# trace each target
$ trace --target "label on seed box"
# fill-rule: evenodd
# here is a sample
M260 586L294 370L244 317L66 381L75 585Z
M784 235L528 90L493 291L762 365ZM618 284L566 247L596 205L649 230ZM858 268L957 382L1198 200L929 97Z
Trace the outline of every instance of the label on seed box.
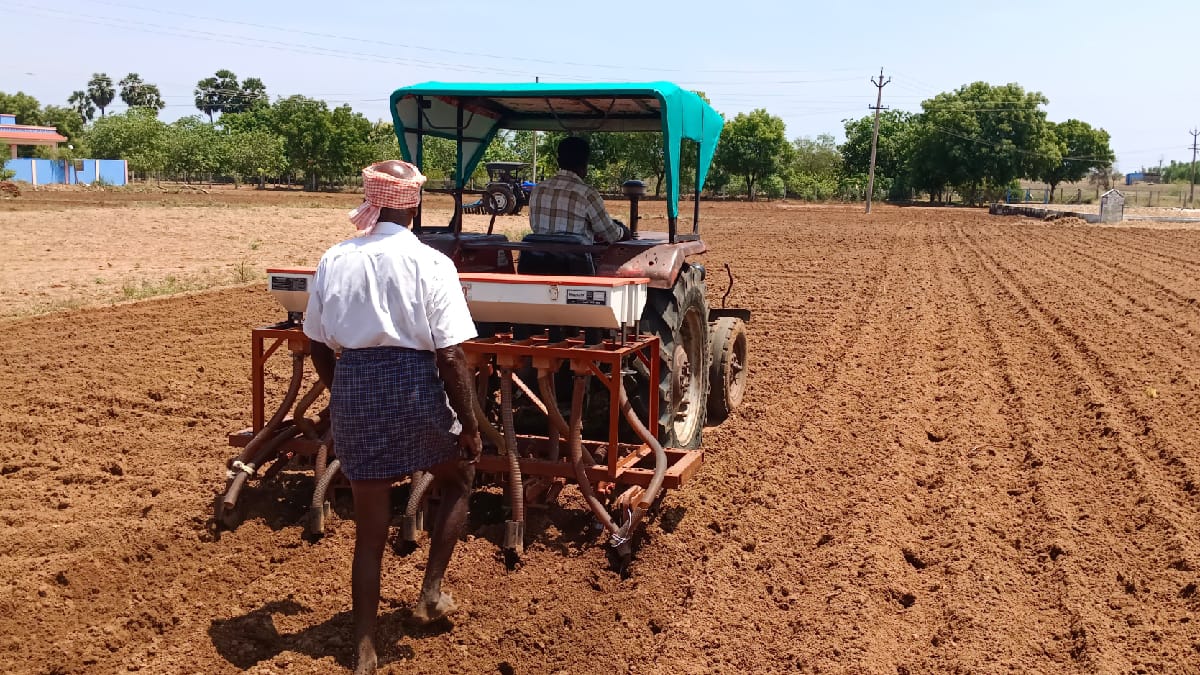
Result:
M571 305L607 305L607 291L601 290L568 290L567 295L566 304Z

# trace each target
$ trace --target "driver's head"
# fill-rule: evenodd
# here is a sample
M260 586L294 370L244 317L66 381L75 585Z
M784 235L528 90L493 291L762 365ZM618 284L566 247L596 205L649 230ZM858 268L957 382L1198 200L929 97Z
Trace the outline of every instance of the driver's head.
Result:
M587 175L590 150L587 140L581 137L572 136L564 139L559 143L557 150L557 158L560 169L570 170L584 179Z

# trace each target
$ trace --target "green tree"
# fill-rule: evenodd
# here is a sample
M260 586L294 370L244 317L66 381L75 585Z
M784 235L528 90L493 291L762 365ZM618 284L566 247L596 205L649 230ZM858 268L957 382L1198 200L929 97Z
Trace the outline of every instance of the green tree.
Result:
M105 111L114 99L116 94L112 80L106 73L94 73L87 85L87 94L93 103L99 110L103 118Z
M372 125L367 140L370 150L369 164L392 159L397 159L401 157L398 141L392 123L380 121Z
M1050 141L1045 147L1034 177L1049 185L1051 194L1061 182L1075 182L1083 180L1095 169L1105 169L1116 159L1109 145L1110 136L1104 129L1095 129L1085 122L1070 119L1061 123L1047 122L1047 131L1050 135Z
M876 157L876 186L879 191L885 183L890 184L889 198L908 198L910 183L910 162L914 149L916 130L916 117L910 113L896 110L881 111ZM862 177L861 183L865 185L868 172L874 121L873 114L861 118L843 121L846 140L839 148L843 161L842 172L845 177Z
M325 102L296 95L278 100L272 108L270 119L273 130L284 139L288 168L304 175L306 190L314 190L318 188L327 150L330 127L328 108Z
M325 102L296 95L277 101L268 114L262 111L250 111L251 119L268 119L272 132L283 138L290 169L303 173L307 190L319 189L323 180L340 179L356 174L372 157L370 138L372 126L369 121L346 105L330 110Z
M15 115L18 124L39 126L43 124L41 105L39 101L34 97L19 91L15 94L0 93L0 111Z
M130 170L146 177L159 174L166 167L167 155L167 125L158 120L153 109L132 108L123 114L116 114L112 117L104 117L94 122L87 136L88 148L97 159L123 159L128 162Z
M225 130L230 132L262 130L275 132L277 128L275 107L268 103L261 105L257 105L246 110L238 112L230 112L223 114L220 120L220 124Z
M95 114L96 108L92 100L85 91L79 89L72 93L68 99L68 103L79 116L83 123L91 121Z
M422 171L430 180L445 181L451 180L455 177L456 154L456 145L454 141L436 137L428 136L423 139L422 158Z
M631 132L614 134L620 159L618 166L618 180L622 182L629 179L654 179L654 196L660 196L665 178L666 167L663 149L663 138L660 132Z
M163 140L165 155L164 169L170 175L176 178L181 177L189 183L193 178L210 177L220 167L227 164L223 155L228 146L214 127L197 116L191 116L178 119L166 128Z
M120 81L120 98L131 108L143 108L152 111L155 116L159 110L165 107L165 103L162 99L159 89L156 85L144 82L137 73L130 73Z
M23 92L12 94L0 92L0 111L15 115L17 124L40 126L44 124L43 113L40 103L37 99ZM36 155L35 148L30 146L19 146L18 151L18 157L32 157ZM7 153L8 146L3 146L3 150ZM0 161L9 158L6 154Z
M949 93L943 93L923 102L911 164L913 184L934 193L940 193L948 186L956 188L972 203L986 193L1002 190L1018 178L1035 175L1040 164L1050 152L1051 137L1046 133L1046 112L1040 108L1049 101L1039 92L1027 92L1019 85L1014 83L998 86L976 81Z
M1192 177L1193 165L1192 161L1183 161L1179 162L1172 160L1168 166L1163 167L1162 174L1162 180L1166 183L1190 183Z
M216 77L209 77L199 80L194 91L194 101L196 108L208 116L210 124L212 123L214 113L222 111L221 98L218 90L219 83Z
M771 115L764 109L757 109L749 113L740 113L730 122L726 124L717 151L715 161L725 172L742 177L748 198L754 199L756 183L767 176L777 173L790 149L785 133L785 125L781 118Z
M323 174L329 177L343 178L358 175L362 168L372 162L373 149L370 140L373 125L362 115L353 111L349 105L342 105L329 112L329 136L327 140L324 160L321 165Z
M79 116L76 110L72 108L59 106L45 106L39 114L41 124L45 126L51 126L57 129L59 133L67 137L67 142L71 144L75 143L83 133L84 122Z
M262 80L251 76L242 82L240 93L237 98L228 102L224 111L228 113L240 113L265 104L269 104L269 99L266 87Z
M240 112L246 108L242 105L243 91L235 73L226 69L217 70L214 76L201 79L194 90L194 101L197 108L207 115L211 124L214 113L231 112ZM257 85L263 84L258 80Z
M229 133L225 140L226 149L224 156L226 163L223 170L236 176L243 181L251 179L256 180L258 189L263 189L267 176L276 176L287 168L287 163L283 139L264 129Z
M815 138L801 137L793 141L786 166L782 167L780 178L786 195L807 200L822 201L833 198L837 193L843 164L843 160L833 135L821 134Z

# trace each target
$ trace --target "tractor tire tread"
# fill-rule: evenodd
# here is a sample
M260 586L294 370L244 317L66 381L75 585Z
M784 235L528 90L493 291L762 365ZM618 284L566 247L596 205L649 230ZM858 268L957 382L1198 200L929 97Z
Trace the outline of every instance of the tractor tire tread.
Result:
M676 438L670 402L672 397L672 361L676 344L682 336L682 317L695 304L703 327L699 352L701 364L692 364L692 376L701 378L701 398L706 400L709 393L710 349L708 344L707 307L702 269L685 263L671 289L650 289L641 323L644 331L660 337L660 375L657 388L659 399L659 439L665 446L686 449L696 449L701 444L707 406L704 400L694 403L695 413L700 417L690 438Z

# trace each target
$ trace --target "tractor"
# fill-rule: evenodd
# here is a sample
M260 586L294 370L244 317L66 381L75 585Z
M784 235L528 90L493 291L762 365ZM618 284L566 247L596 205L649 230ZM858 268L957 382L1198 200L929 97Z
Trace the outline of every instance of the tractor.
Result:
M553 505L564 485L574 483L600 527L607 531L615 564L628 565L639 523L660 504L667 490L683 486L703 463L703 427L723 421L741 402L746 386L748 309L710 307L706 294L707 271L698 258L707 250L700 234L700 193L722 130L723 118L696 94L669 83L619 84L468 84L434 82L397 89L390 97L390 107L403 158L421 167L425 137L453 139L458 150L453 193L454 212L448 223L430 223L418 210L412 232L453 260L480 336L463 344L477 385L476 413L486 442L477 482L502 486L508 515L501 544L508 559L519 559L525 543L525 508ZM639 229L639 206L646 185L633 179L622 186L629 203L629 240L603 246L564 234L532 234L517 242L498 234L463 231L465 181L501 129L569 132L661 132L666 173L666 232ZM289 311L287 322L253 331L253 426L229 437L243 451L229 463L226 491L217 498L216 522L236 525L238 492L264 466L308 457L317 477L309 529L319 535L329 508L324 492L337 479L336 438L331 440L325 415L308 416L321 384L299 397L307 343L300 328L311 270L269 270L269 287ZM266 420L263 363L284 343L293 356L293 381L274 415ZM680 223L680 150L685 141L697 146L691 223ZM414 542L421 527L428 477L415 475L401 530L404 541Z
M501 215L517 215L528 204L530 193L535 184L524 179L524 170L530 165L520 162L489 162L484 165L489 178L481 204L486 212Z

